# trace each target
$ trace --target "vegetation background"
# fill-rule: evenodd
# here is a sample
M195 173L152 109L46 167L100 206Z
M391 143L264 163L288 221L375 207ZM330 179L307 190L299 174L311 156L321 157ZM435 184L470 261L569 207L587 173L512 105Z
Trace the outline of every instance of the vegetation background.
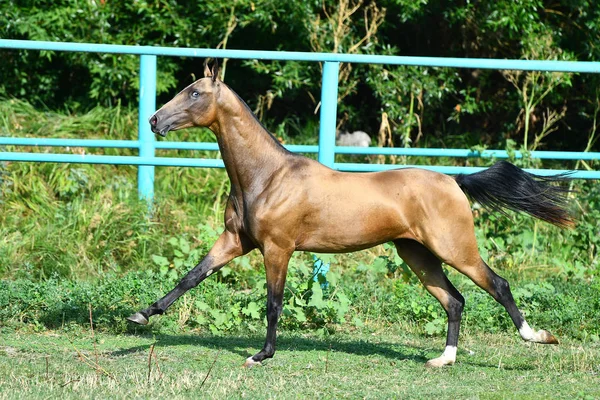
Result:
M264 276L261 259L256 252L235 261L179 301L170 312L142 330L125 325L124 317L165 293L210 247L220 230L228 183L224 170L156 168L156 200L151 214L137 198L134 167L16 163L0 163L0 330L4 332L72 332L87 329L91 303L95 330L111 333L171 334L183 331L211 335L264 331ZM373 2L361 0L224 0L220 1L0 0L0 38L168 46L332 52L422 56L596 61L600 59L600 2L590 0L498 0L494 1L388 0ZM539 161L526 156L532 150L598 151L597 119L600 108L600 75L344 64L340 71L338 130L369 132L374 146L522 149L526 157L511 161L524 166L598 169L597 162ZM596 343L595 352L576 371L597 374L600 327L599 233L600 191L595 182L573 182L572 204L579 226L566 232L515 214L508 218L474 208L481 253L493 267L512 282L514 294L531 323L577 343ZM133 139L137 136L138 57L122 55L3 50L0 73L0 136ZM447 320L441 308L424 290L389 245L349 255L319 255L332 266L326 278L313 279L313 254L297 254L291 263L282 322L283 332L311 332L318 336L342 332L366 335L395 325L419 336L437 336L440 348ZM224 60L223 75L269 129L285 143L317 143L321 66L317 63ZM494 301L461 276L449 270L450 278L467 298L464 333L515 333L509 319ZM158 105L202 74L201 59L158 57ZM490 165L495 160L354 157L360 161L423 164ZM109 154L135 154L135 150L29 148L33 151ZM201 129L177 132L177 140L213 141L212 134ZM158 151L161 156L215 156L208 152Z
M1 0L0 34L3 38L139 45L333 52L422 56L597 61L600 57L600 4L590 0L501 0L497 1L395 0L372 1L356 0L298 0L287 2L272 0L226 0L215 2L162 0L122 2L99 0L18 1ZM380 145L413 146L503 146L509 139L529 149L582 150L590 146L588 138L596 132L599 74L576 74L345 64L341 65L339 127L343 130L363 130L373 135ZM4 50L1 72L0 95L24 99L35 106L63 112L84 112L96 107L133 106L137 103L138 57L122 55ZM233 60L224 67L225 78L276 133L285 134L315 133L315 113L320 95L320 67L319 63L243 61ZM202 59L159 57L158 102L163 102L202 73Z

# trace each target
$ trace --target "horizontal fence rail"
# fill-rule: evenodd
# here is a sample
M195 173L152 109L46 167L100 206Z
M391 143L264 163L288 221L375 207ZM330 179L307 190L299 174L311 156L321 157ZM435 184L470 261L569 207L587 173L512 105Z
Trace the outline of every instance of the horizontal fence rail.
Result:
M179 48L152 46L139 46L61 42L36 41L1 39L0 48L54 51L82 52L185 57L212 57L225 58L292 61L362 63L415 66L440 67L473 68L507 70L518 70L560 72L600 73L600 62L537 60L516 60L468 58L418 57L331 53L249 50L237 50L197 48Z
M482 150L431 148L395 148L334 146L335 154L368 155L389 155L435 157L490 158L507 159L513 157L518 159L523 157L520 151L511 152L504 150ZM65 147L128 148L133 149L139 147L139 142L134 140L109 140L73 139L28 138L0 137L0 146L5 145L40 147ZM532 151L528 153L532 158L539 159L570 160L595 160L600 159L600 152L545 151ZM207 142L183 142L161 141L154 144L156 149L210 151L219 151L217 143ZM297 153L318 153L320 147L316 145L282 145L290 151ZM402 167L402 165L393 164L398 167ZM4 155L9 153L0 153Z
M216 168L224 168L223 160L217 159L187 158L165 157L121 156L89 155L65 154L37 153L13 152L15 153L0 152L0 160L5 161L36 162L71 163L92 164L127 165L146 166L191 167ZM458 174L469 174L481 171L487 168L480 167L438 166L416 165L347 163L334 163L333 168L341 171L358 172L372 172L404 168L418 168L431 170L451 175ZM549 169L524 169L528 172L543 176L554 175L558 173L569 173L571 177L581 179L598 179L598 171L576 171Z
M218 151L217 143L204 143L156 141L147 121L156 108L156 68L158 56L190 57L207 57L293 61L323 62L319 141L318 145L292 145L286 146L291 152L306 153L316 153L320 162L332 168L345 171L367 172L412 167L424 168L448 174L472 173L485 169L477 167L436 166L354 163L335 163L335 154L441 157L521 158L524 154L502 150L486 150L419 148L343 147L335 145L339 64L343 62L416 66L548 71L557 72L600 73L600 62L550 61L419 57L271 51L245 50L223 50L196 48L174 48L166 47L33 41L0 39L0 48L18 50L58 51L126 54L140 56L140 75L138 140L63 139L0 137L0 146L112 148L137 149L139 156L126 156L16 152L0 151L0 161L44 162L129 165L138 166L138 189L141 197L151 200L154 194L154 166L165 166L219 168L224 166L222 160L215 158L194 158L156 157L156 151L166 149L209 151ZM572 160L600 160L600 152L531 151L528 156L539 159ZM583 179L600 179L600 171L575 171L537 169L527 171L542 175L570 172L572 177Z

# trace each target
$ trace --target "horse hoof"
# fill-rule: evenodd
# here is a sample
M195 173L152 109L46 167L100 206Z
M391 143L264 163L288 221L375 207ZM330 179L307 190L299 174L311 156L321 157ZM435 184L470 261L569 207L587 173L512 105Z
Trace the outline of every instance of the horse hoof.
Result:
M554 336L549 332L545 330L541 330L537 332L540 339L541 339L539 343L546 344L559 344L559 342L555 336Z
M442 357L437 357L439 358L432 359L428 361L425 365L426 368L440 368L447 365L453 365L455 361Z
M134 323L141 325L146 325L148 324L148 320L144 315L139 312L136 313L128 317L127 320Z
M248 357L243 365L244 368L251 368L255 366L262 366L261 362L253 360L252 357Z

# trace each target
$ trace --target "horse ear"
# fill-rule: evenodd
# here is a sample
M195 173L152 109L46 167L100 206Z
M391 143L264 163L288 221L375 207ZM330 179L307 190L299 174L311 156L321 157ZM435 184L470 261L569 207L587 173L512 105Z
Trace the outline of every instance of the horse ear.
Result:
M213 83L218 78L219 70L219 62L217 58L215 58L212 68L211 73L212 73L212 77Z
M204 62L204 77L208 77L211 76L211 71L208 65L208 60L207 58Z

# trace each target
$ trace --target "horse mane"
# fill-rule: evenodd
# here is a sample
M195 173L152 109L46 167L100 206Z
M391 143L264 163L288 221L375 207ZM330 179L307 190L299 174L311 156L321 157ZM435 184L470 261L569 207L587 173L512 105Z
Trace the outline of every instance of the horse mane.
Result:
M288 154L292 155L296 155L284 147L277 139L264 125L256 116L247 104L233 89L223 82L220 82L231 91L245 108L249 113L252 117L262 128L274 142L277 148L283 151Z

